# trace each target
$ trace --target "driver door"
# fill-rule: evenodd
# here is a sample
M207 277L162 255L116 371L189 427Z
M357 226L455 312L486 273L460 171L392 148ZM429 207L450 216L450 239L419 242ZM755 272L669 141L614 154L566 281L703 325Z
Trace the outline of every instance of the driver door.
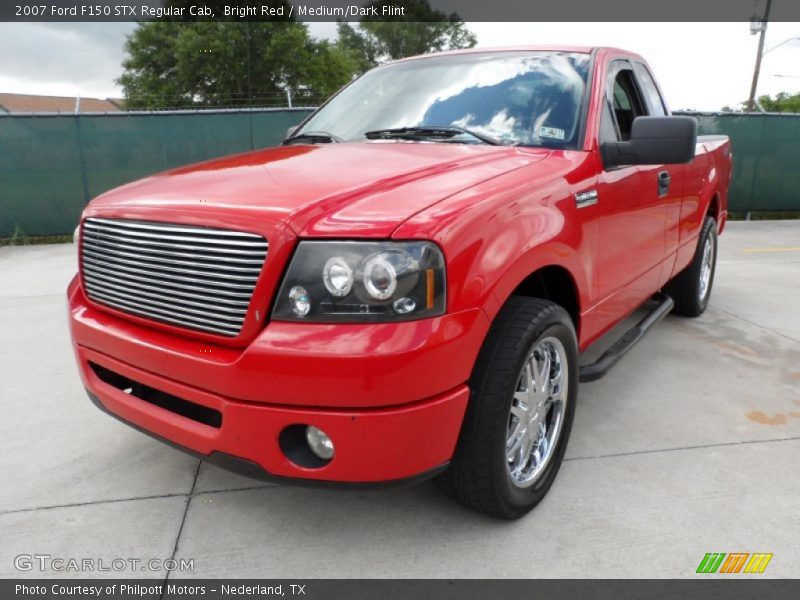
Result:
M666 257L666 239L667 205L659 193L657 172L660 167L648 166L602 167L598 179L598 201L599 217L597 258L596 266L599 318L610 323L631 312L659 288L661 267ZM632 122L636 117L649 115L647 104L641 92L631 63L627 60L614 60L609 65L598 139L599 144L609 141L623 141L629 138Z

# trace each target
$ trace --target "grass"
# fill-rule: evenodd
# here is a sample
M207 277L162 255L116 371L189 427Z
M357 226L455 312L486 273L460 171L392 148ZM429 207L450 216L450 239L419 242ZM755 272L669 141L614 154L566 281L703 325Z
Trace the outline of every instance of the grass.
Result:
M26 234L22 228L17 225L13 233L10 237L0 238L0 247L9 246L21 246L50 244L73 243L72 235L59 235L31 236ZM800 219L800 211L755 211L750 213L750 220L754 221L765 220L785 220ZM741 211L728 213L728 220L735 221L745 221L748 213Z
M69 243L73 241L72 235L61 235L31 236L27 235L19 225L16 225L13 233L10 237L0 238L0 247L5 246L22 246L48 244Z
M759 220L781 220L800 219L800 211L752 211L750 214L750 220L756 221ZM728 219L732 221L742 221L747 220L747 212L743 211L738 211L728 213Z

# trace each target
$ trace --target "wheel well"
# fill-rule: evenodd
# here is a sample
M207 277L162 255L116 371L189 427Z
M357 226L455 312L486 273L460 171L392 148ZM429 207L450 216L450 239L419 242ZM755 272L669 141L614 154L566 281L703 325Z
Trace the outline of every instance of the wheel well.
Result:
M520 283L514 291L513 295L541 298L552 301L565 309L570 316L577 331L579 327L580 316L577 289L570 273L562 267L556 266L549 266L537 270Z
M719 197L715 194L712 198L707 211L706 215L714 218L717 223L719 223Z

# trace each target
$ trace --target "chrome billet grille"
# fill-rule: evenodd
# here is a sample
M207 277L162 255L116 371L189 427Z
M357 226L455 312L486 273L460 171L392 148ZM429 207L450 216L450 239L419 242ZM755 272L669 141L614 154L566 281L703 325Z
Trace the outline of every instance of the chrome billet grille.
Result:
M268 241L259 235L221 229L121 219L87 218L83 224L81 242L82 275L86 293L94 301L131 314L190 329L232 337L240 333L255 286L268 251Z

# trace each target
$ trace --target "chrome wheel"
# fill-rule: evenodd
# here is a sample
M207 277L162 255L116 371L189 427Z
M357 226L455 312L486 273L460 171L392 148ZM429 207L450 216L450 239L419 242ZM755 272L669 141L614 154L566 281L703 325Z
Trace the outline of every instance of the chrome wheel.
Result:
M714 254L715 250L713 240L711 235L706 237L703 249L702 261L700 268L700 283L698 292L700 302L704 301L709 291L712 271L714 262Z
M524 364L515 389L510 411L506 447L506 459L509 476L515 486L524 488L532 485L544 471L554 454L562 430L568 393L568 366L566 352L562 343L554 337L547 337L534 346Z

